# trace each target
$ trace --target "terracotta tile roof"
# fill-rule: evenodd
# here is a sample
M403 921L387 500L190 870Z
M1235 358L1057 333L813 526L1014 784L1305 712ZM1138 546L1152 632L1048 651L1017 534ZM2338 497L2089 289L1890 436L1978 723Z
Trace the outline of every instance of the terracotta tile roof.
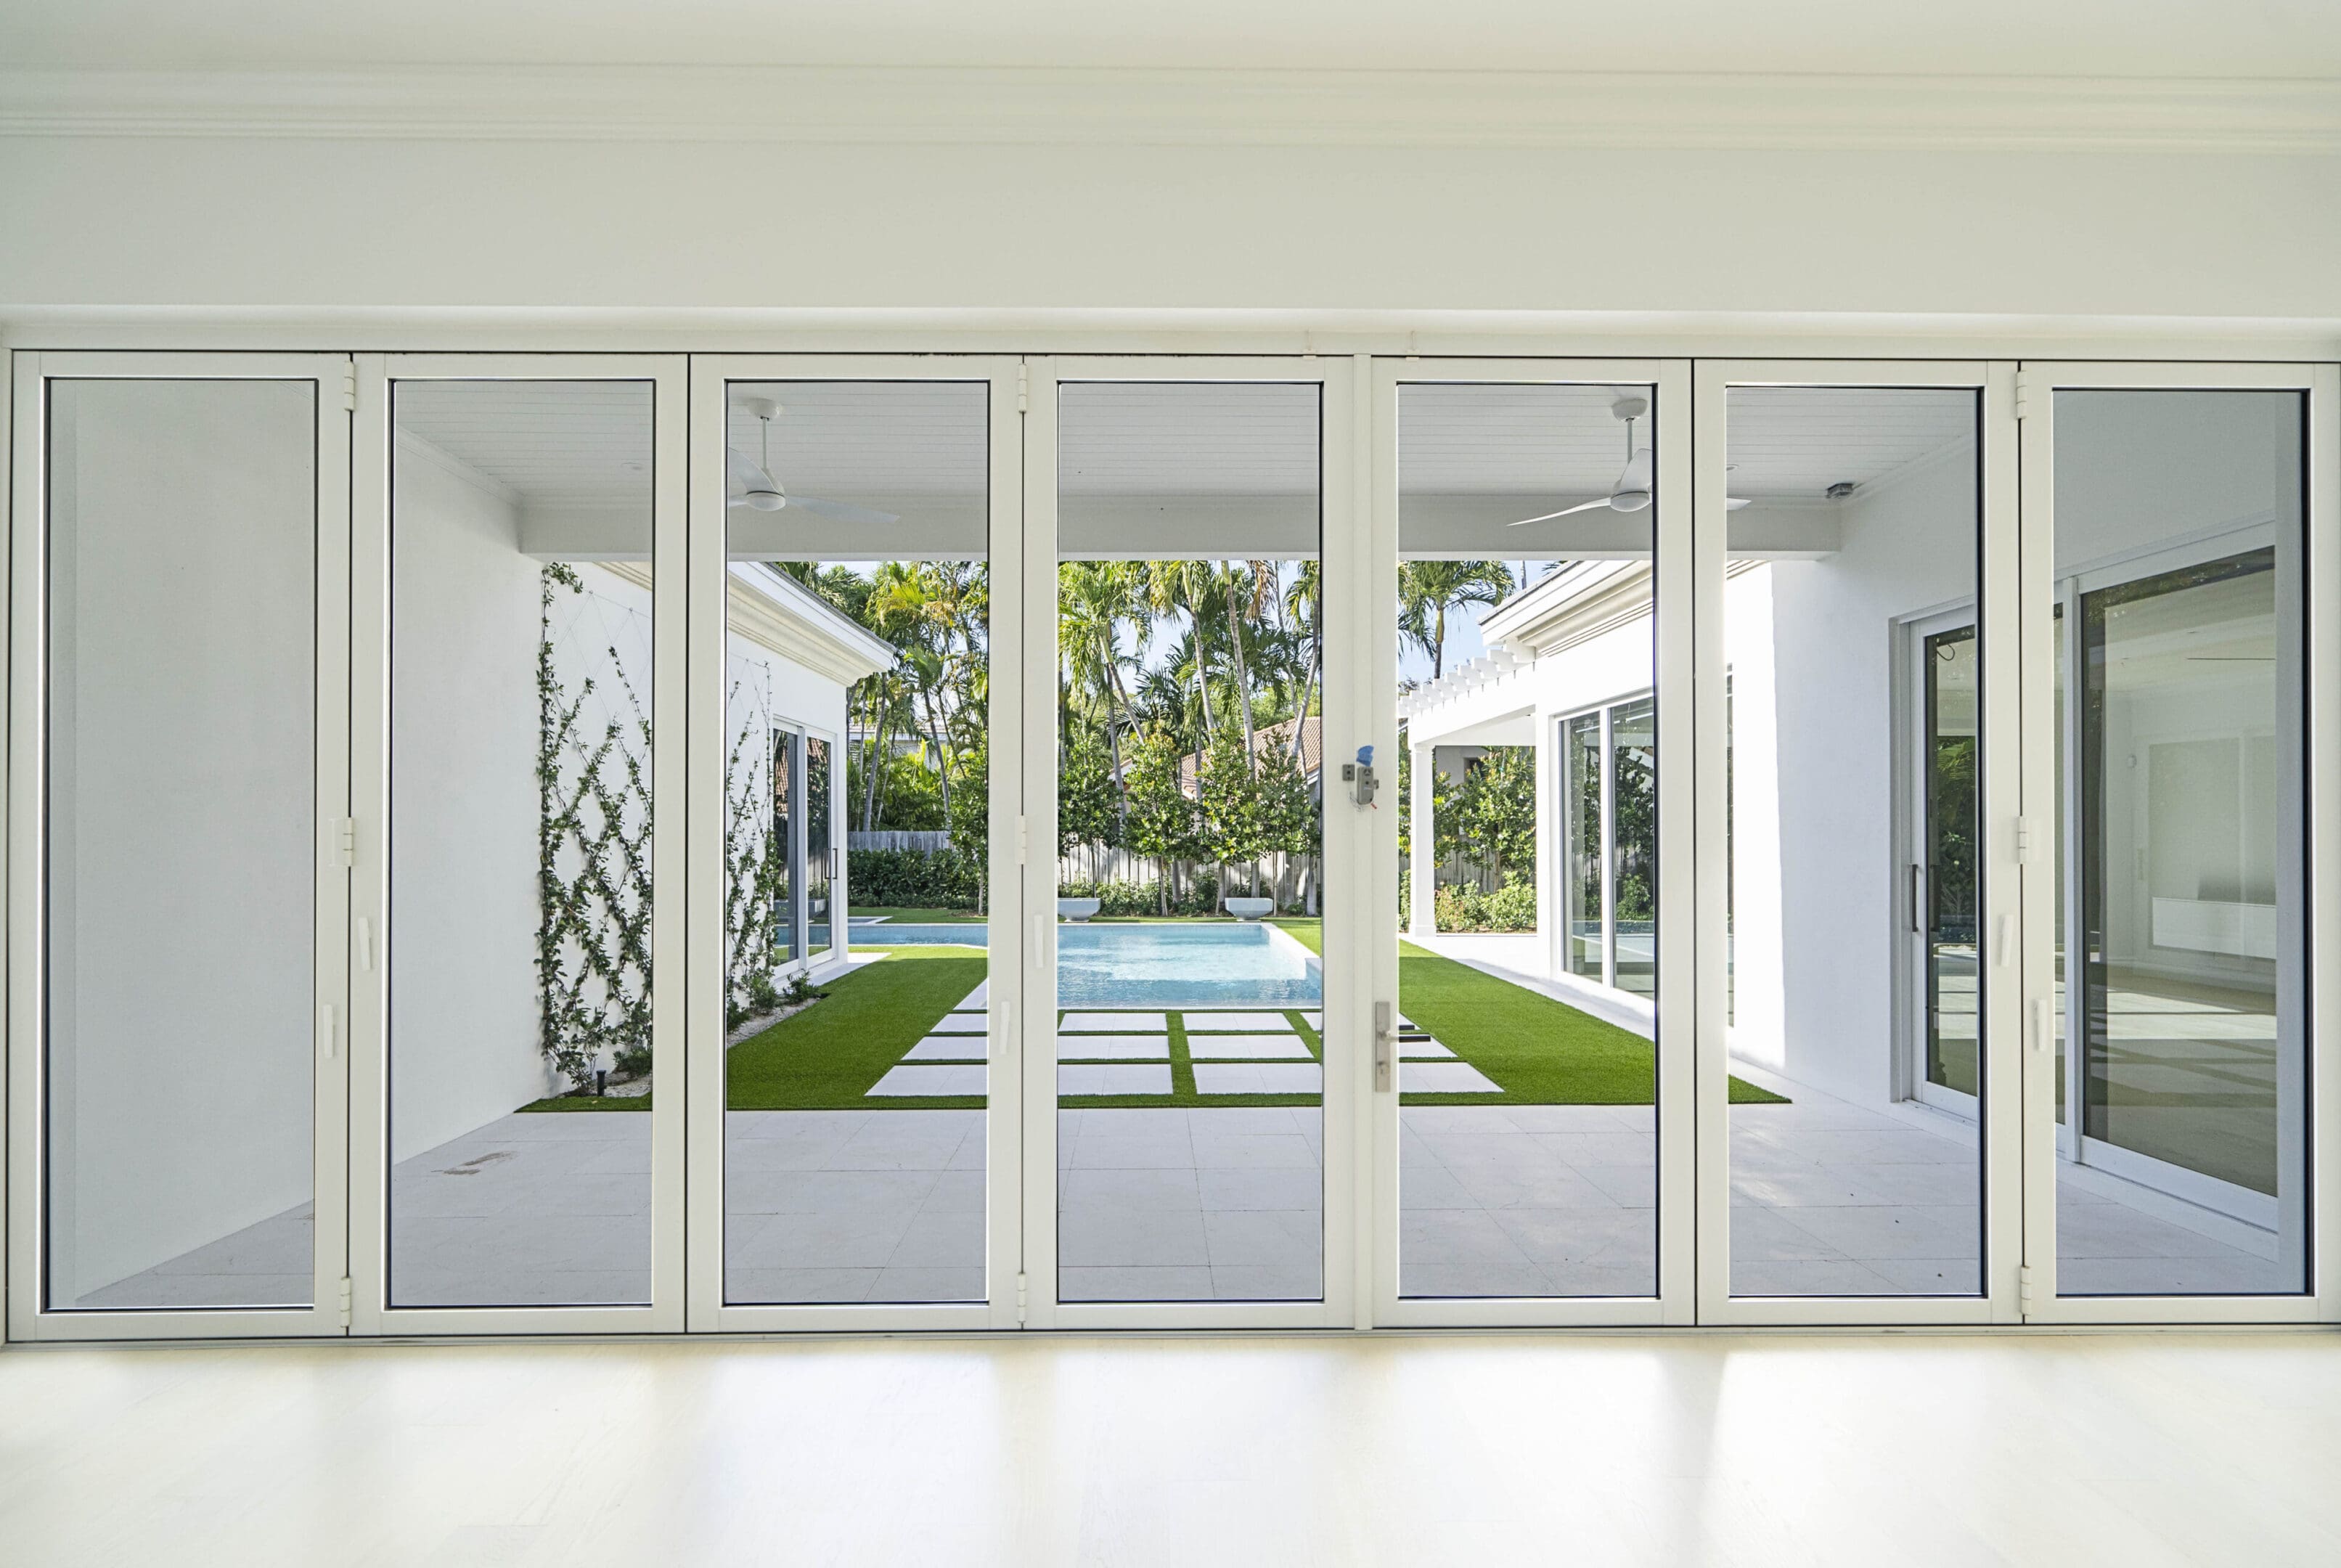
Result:
M1313 714L1298 721L1302 724L1300 764L1304 776L1313 780L1319 773L1322 757L1321 716ZM1254 731L1254 755L1264 756L1274 747L1290 748L1293 721L1289 719ZM1180 788L1190 798L1197 797L1197 758L1190 753L1182 758L1180 768Z

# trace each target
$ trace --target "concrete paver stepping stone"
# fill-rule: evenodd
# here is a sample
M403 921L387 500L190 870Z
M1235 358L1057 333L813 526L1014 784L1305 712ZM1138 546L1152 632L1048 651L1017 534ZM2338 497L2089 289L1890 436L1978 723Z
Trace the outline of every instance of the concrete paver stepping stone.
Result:
M1501 1087L1467 1062L1417 1062L1401 1060L1399 1083L1401 1092L1431 1093L1502 1093Z
M1168 1061L1170 1054L1168 1035L1076 1035L1061 1037L1057 1053L1061 1060Z
M1183 1010L1181 1015L1188 1032L1290 1032L1292 1024L1282 1012Z
M1321 1031L1323 1027L1322 1013L1319 1009L1303 1013L1304 1020L1311 1029ZM1414 1030L1417 1026L1401 1013L1396 1019L1397 1026L1401 1030Z
M987 1013L955 1013L947 1016L931 1026L931 1034L981 1034L988 1032L989 1023Z
M988 1007L988 979L980 984L958 1004L954 1011L981 1011Z
M1455 1054L1441 1043L1427 1036L1400 1041L1400 1060L1421 1060L1453 1059Z
M1314 1094L1321 1089L1321 1074L1318 1064L1312 1063L1198 1063L1193 1069L1199 1094Z
M1067 1014L1059 1025L1059 1033L1089 1033L1162 1032L1168 1028L1166 1015L1161 1011L1148 1012L1075 1012Z
M1218 1035L1190 1034L1187 1045L1191 1060L1258 1060L1311 1061L1308 1048L1299 1036L1290 1034L1238 1034Z
M907 1052L902 1060L905 1062L981 1062L987 1059L988 1040L981 1036L937 1034L927 1036Z
M868 1093L869 1097L977 1095L985 1094L989 1069L982 1064L898 1064L889 1070Z
M1058 1093L1061 1095L1108 1094L1157 1094L1168 1097L1173 1088L1169 1064L1061 1064L1058 1069Z

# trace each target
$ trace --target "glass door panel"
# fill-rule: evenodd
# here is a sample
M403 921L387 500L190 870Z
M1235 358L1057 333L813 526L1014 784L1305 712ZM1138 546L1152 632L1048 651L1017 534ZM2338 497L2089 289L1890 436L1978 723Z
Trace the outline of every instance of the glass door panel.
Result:
M1981 393L1977 386L1738 385L1727 389L1721 653L1728 684L1727 814L1729 1018L1722 1033L1728 1062L1728 1294L1739 1297L1979 1296L1985 1293L1984 1128L1977 1049L1980 691L1989 653L1977 626L1983 541Z
M653 950L659 904L654 738L679 717L658 704L654 501L657 389L653 380L458 379L393 373L389 381L389 859L383 956L388 971L386 1306L397 1309L649 1306L653 1295L653 1080L681 1093L680 1039L661 1038Z
M1069 381L1057 386L1057 1298L1061 1303L1318 1302L1325 1293L1321 805L1326 644L1321 559L1321 387L1302 383Z
M209 380L180 355L166 375L138 375L134 356L17 356L49 375L20 379L18 463L39 505L16 509L16 667L46 678L17 688L18 718L37 738L13 790L15 864L39 887L14 932L15 1137L37 1163L16 1167L15 1334L337 1333L334 1299L320 1285L343 1272L345 873L327 846L346 807L347 418L320 410L323 384L339 385L348 361L231 356Z
M1002 1068L986 973L991 937L991 386L975 379L733 379L724 383L724 672L722 1302L729 1305L966 1303L987 1300L987 1111ZM850 938L830 906L830 888L850 878L862 908ZM852 825L842 876L830 871L839 810ZM841 804L831 736L843 736L849 760Z
M2071 842L2061 867L2063 1094L2068 1125L2055 1167L2057 1282L2060 1296L2282 1295L2308 1289L2306 774L2306 391L2072 388L2054 393L2055 592L2067 611L2056 622L2066 683L2058 738L2059 814Z
M1650 1297L1659 1294L1657 519L1662 441L1653 383L1576 385L1412 379L1404 367L1396 384L1398 710L1409 762L1403 824L1411 854L1399 959L1396 1295L1405 1298Z

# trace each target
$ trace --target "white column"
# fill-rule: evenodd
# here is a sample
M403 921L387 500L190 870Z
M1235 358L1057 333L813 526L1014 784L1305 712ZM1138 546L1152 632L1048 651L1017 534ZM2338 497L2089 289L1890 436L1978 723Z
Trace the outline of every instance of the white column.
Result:
M1435 934L1435 868L1433 801L1434 747L1418 746L1410 748L1411 789L1410 834L1410 900L1409 928L1411 934L1426 936Z

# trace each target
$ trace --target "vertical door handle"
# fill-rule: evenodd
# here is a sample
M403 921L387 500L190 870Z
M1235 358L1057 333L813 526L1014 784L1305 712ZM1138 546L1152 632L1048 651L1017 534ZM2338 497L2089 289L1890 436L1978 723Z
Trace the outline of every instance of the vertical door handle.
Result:
M1392 1088L1395 1071L1395 1034L1393 1026L1393 1004L1386 1001L1377 1001L1374 1004L1375 1068L1375 1085L1377 1092L1388 1092Z
M1912 933L1923 934L1927 932L1924 912L1928 872L1924 864L1910 865L1911 880L1909 894L1909 926Z

